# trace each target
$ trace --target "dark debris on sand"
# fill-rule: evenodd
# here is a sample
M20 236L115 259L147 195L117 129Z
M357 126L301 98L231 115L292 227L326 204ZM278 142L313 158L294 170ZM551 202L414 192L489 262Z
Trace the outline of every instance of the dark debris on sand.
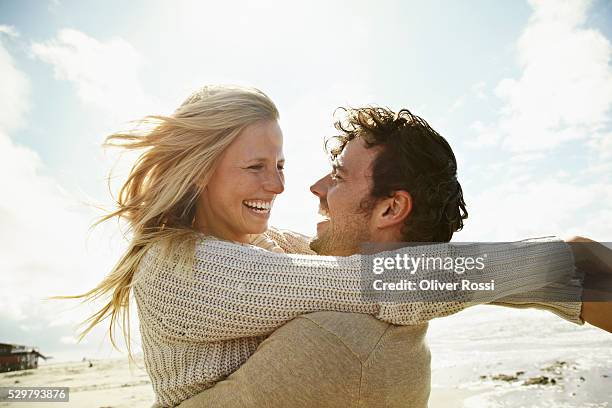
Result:
M576 366L570 366L566 361L556 361L552 364L542 368L540 370L544 375L538 375L524 379L520 378L526 373L523 371L518 371L514 374L506 374L502 373L488 376L483 374L479 378L483 380L489 379L493 381L501 381L509 383L515 382L523 380L521 385L525 386L538 385L557 385L559 381L564 381L563 371L569 368L576 369ZM586 381L585 377L580 377L580 381Z

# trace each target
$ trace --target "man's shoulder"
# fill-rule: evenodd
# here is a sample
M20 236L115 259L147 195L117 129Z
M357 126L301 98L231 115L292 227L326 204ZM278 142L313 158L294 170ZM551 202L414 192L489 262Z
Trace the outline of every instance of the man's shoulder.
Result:
M332 341L341 343L355 354L363 363L376 346L381 338L392 325L381 321L370 315L364 314L327 311L321 311L303 315L293 321L296 326L307 324L322 336L327 336Z

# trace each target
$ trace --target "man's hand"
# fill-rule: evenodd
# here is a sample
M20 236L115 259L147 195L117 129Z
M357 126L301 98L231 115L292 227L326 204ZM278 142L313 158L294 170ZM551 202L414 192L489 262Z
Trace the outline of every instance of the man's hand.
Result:
M581 318L585 321L595 326L612 333L612 250L603 245L584 237L576 236L566 240L572 250L574 256L576 268L584 273L583 292L582 298L583 300Z

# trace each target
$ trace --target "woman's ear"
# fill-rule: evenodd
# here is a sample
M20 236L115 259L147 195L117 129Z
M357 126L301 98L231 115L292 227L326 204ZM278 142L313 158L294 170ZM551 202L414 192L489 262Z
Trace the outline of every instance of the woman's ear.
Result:
M373 214L376 218L375 223L375 227L382 229L398 226L402 226L411 213L413 204L411 195L407 191L399 190L394 192L392 196L384 199L379 202L375 209L375 213Z

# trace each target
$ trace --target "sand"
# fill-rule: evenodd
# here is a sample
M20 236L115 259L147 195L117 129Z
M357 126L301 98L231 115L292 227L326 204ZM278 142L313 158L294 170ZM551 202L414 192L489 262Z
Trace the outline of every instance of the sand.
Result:
M147 374L143 367L142 357L136 357L138 367L130 368L126 358L103 360L91 360L92 367L89 367L89 362L47 363L35 369L0 374L0 386L45 386L70 387L69 403L29 403L25 402L15 403L0 402L0 407L11 406L24 408L28 406L41 407L127 407L150 407L154 400L154 394Z
M432 354L432 390L429 408L550 407L561 408L612 407L612 335L590 326L576 326L543 311L519 311L510 309L480 306L453 316L431 322L428 338ZM0 374L0 386L57 386L70 387L70 403L0 403L0 406L32 407L150 407L154 400L154 394L141 358L137 356L137 367L130 368L127 358L91 360L92 368L87 362L44 363L38 369Z

